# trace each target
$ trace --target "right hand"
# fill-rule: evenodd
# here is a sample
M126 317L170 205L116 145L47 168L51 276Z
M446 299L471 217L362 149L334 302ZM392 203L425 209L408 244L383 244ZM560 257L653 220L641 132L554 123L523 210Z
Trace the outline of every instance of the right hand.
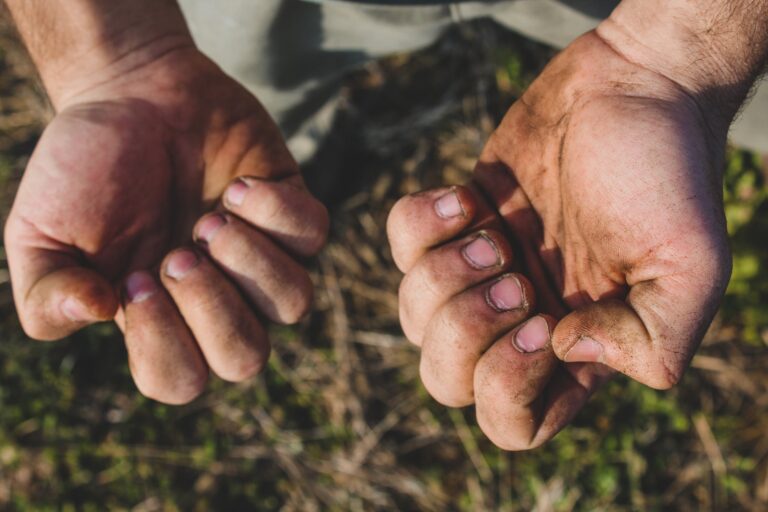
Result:
M395 261L406 274L400 289L401 323L408 338L422 345L421 376L426 387L438 401L452 407L474 404L479 426L496 445L509 450L529 449L544 443L570 422L594 391L616 370L655 389L668 389L680 380L711 321L728 282L730 261L722 204L720 170L729 119L720 117L722 105L698 102L679 83L627 60L595 33L587 33L554 58L510 110L489 139L476 165L471 188L457 188L454 198L461 201L450 218L438 218L434 191L404 198L393 207L387 227ZM529 313L529 286L519 277L514 311L497 314L477 297L490 297L494 277L511 268L528 276L544 319L516 327ZM456 256L467 241L455 239L484 221L494 250L485 249L487 267L470 269Z
M143 66L70 96L46 129L28 165L6 225L5 240L18 315L28 336L43 340L59 339L93 322L115 319L125 335L131 371L141 393L165 403L187 403L202 391L210 368L223 379L240 382L261 370L269 355L269 343L260 317L286 324L298 321L310 307L313 287L306 271L295 259L315 254L325 242L329 220L324 206L309 194L276 126L256 99L192 46L176 49ZM194 234L199 244L190 246Z

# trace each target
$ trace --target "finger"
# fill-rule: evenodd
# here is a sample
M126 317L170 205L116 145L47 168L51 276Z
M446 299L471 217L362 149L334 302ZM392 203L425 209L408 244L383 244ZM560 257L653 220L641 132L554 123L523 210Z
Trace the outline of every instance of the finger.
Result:
M261 312L273 321L284 324L295 323L307 313L312 303L313 288L307 271L277 246L265 235L232 215L223 215L215 213L204 216L195 226L195 239L203 244L210 256L226 274L230 277Z
M423 339L420 368L421 378L427 390L438 402L450 407L462 407L474 403L474 387L473 383L475 367L484 352L505 332L509 331L526 319L531 308L534 295L532 287L524 277L514 274L506 274L498 278L481 284L467 290L454 297L441 307L429 322Z
M262 370L268 358L270 348L266 332L233 284L204 256L190 249L183 248L171 252L162 264L162 281L196 340L210 368L222 379L237 382L248 379Z
M128 276L125 283L126 302L124 307L125 339L131 372L140 392L150 398L167 404L183 404L191 401L203 391L208 373L207 367L190 331L169 296L149 273L140 271Z
M394 261L402 272L408 272L418 260L431 248L454 238L463 230L471 224L477 209L477 202L472 192L464 186L455 186L433 190L424 191L401 198L390 211L387 222L387 233Z
M427 325L436 311L452 297L473 286L502 273L508 268L512 260L512 252L504 237L497 231L488 230L475 233L456 241L441 246L425 254L404 278L400 285L399 296L399 304L401 324L406 337L412 342L420 346Z
M528 240L530 243L521 243L516 248L517 264L531 281L537 283L537 295L539 310L561 319L568 311L559 292L563 287L564 274L559 270L563 267L559 252L544 236L544 229L541 218L532 205L525 191L519 184L510 168L501 163L495 151L499 140L498 136L493 136L485 147L475 167L473 181L493 206L515 237L519 240Z
M497 340L481 357L475 369L474 378L476 413L479 426L494 444L506 450L519 450L531 448L545 413L547 396L545 392L552 377L560 364L552 350L550 339L555 320L548 316L536 316Z
M651 259L654 265L638 265L627 274L630 290L626 300L606 299L578 309L564 318L554 333L554 348L559 358L572 362L601 362L648 386L659 389L668 389L680 380L718 308L730 275L730 257L724 235L714 234L703 237L693 231L674 239L656 251ZM659 277L648 275L657 272L661 268L665 273Z
M524 406L512 395L504 394L515 388L513 375L488 376L489 385L478 388L476 410L479 425L485 434L501 449L517 451L535 448L550 440L571 422L599 387L609 380L613 373L607 366L593 365L583 365L577 370L556 367L552 372L550 379L530 406ZM502 365L496 368L497 372L515 371Z
M223 133L226 126L227 138L217 140L215 150L206 164L216 172L206 173L203 189L209 194L203 198L208 205L218 200L229 183L238 176L253 176L270 180L278 180L292 176L301 181L299 166L288 149L280 130L263 107L250 92L243 89L233 93L240 98L230 98L231 104L235 104L239 101L242 107L236 114L238 119L229 118L225 115L213 120L212 133Z
M224 193L224 206L231 212L268 235L292 252L301 256L310 256L316 254L323 246L328 235L329 220L326 208L306 190L297 174L285 179L277 181L242 176L232 182Z
M523 446L518 449L530 449L540 446L551 439L572 422L574 418L583 408L594 393L613 376L615 372L606 366L598 364L577 364L561 366L554 371L541 400L539 425L528 446ZM507 435L515 435L508 432ZM502 431L500 435L506 434Z
M6 226L5 239L14 297L18 315L24 330L30 337L41 340L51 340L63 338L89 324L112 319L117 309L119 301L113 286L102 276L93 270L84 267L70 249L48 240L38 240L35 235L30 235L22 224L12 216Z

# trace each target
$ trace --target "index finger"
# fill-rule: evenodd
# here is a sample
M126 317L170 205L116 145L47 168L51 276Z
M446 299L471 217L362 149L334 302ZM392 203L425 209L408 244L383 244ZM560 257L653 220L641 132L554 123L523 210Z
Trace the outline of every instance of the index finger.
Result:
M454 238L470 225L476 213L477 203L472 193L464 186L453 186L420 192L403 197L393 206L387 221L387 233L394 261L400 270L406 273L414 266L415 262L431 248Z
M228 186L223 196L223 204L225 208L245 221L268 235L290 251L300 256L311 256L317 253L325 243L329 227L329 218L326 208L305 187L299 175L293 175L279 180L269 180L251 176L240 176Z

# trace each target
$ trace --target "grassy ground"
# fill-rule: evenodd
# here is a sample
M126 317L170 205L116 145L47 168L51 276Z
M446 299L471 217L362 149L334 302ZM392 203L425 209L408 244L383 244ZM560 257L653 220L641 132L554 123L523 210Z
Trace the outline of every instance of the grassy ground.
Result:
M236 386L216 382L200 399L185 407L166 407L140 397L130 380L121 339L110 325L97 326L57 344L37 344L24 338L13 311L4 259L0 273L0 507L4 510L394 510L755 510L768 508L768 326L768 205L764 174L754 154L731 150L726 171L725 195L735 254L734 277L721 312L681 386L662 394L620 378L608 385L563 433L547 446L529 453L508 454L489 445L475 425L472 410L448 410L431 401L418 382L418 352L403 339L397 323L396 290L400 277L391 263L383 228L388 210L399 195L443 182L462 182L498 117L546 61L551 52L484 25L468 25L418 55L391 58L351 77L337 135L317 168L337 164L347 173L341 182L352 184L333 198L333 232L329 246L317 260L313 273L318 286L317 311L300 327L273 330L274 352L268 371L254 382ZM6 212L27 157L49 113L28 62L5 25L0 25L0 212Z

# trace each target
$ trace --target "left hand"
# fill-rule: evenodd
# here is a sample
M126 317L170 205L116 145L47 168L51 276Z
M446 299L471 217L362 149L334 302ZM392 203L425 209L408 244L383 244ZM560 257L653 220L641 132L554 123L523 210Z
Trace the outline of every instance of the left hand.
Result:
M131 372L141 393L171 405L189 402L203 391L210 370L229 382L248 379L265 367L271 349L263 320L287 324L297 322L310 308L314 288L301 260L318 252L325 240L329 222L325 207L309 193L277 127L257 99L190 44L166 53L144 65L120 73L58 103L59 111L45 131L30 160L4 231L17 310L25 332L35 339L59 339L96 321L115 319L124 332ZM198 246L192 249L193 232Z

